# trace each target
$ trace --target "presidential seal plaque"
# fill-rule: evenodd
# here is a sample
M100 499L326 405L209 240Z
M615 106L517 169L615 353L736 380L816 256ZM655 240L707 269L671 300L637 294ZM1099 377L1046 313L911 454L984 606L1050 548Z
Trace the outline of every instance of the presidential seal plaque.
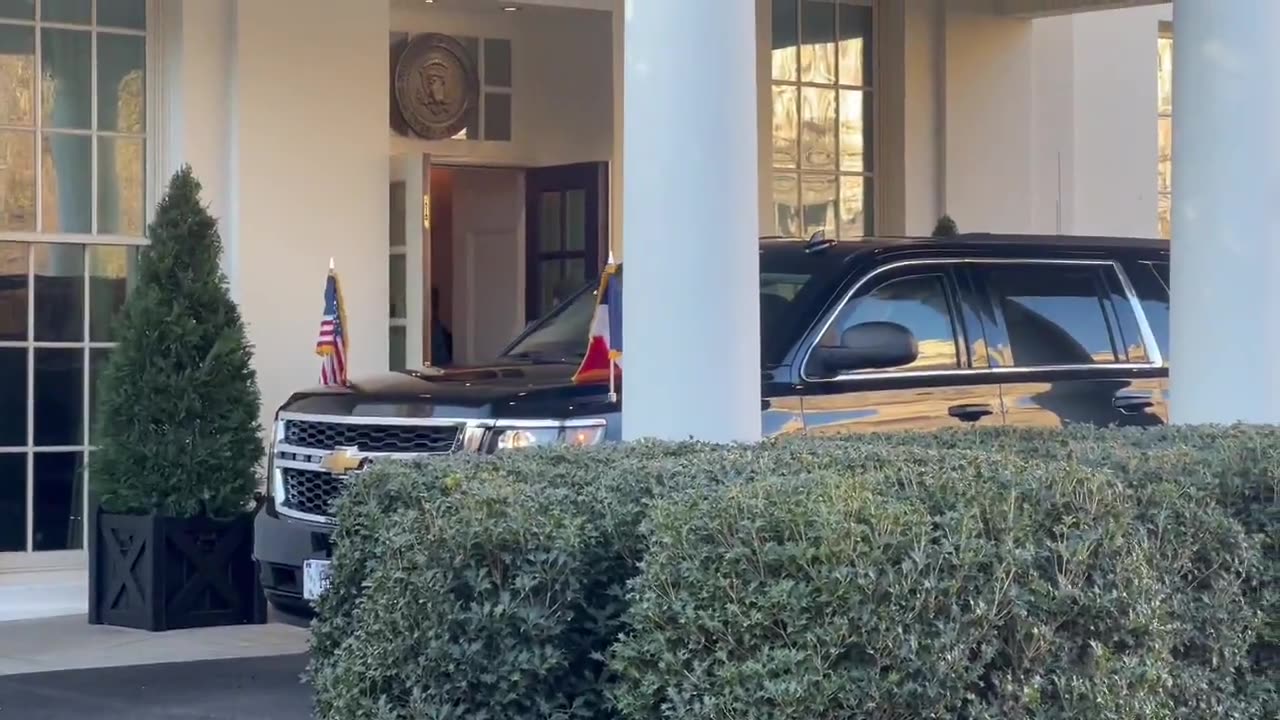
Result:
M469 114L478 105L478 78L472 61L464 46L454 38L441 34L429 33L413 37L400 56L395 68L394 87L397 105L406 123L417 135L430 140L452 138L466 127Z

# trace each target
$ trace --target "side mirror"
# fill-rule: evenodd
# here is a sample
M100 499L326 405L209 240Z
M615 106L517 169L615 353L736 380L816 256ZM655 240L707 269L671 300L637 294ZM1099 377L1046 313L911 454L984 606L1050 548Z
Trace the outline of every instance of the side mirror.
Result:
M918 343L910 329L896 323L886 322L868 322L851 327L843 332L839 346L819 346L813 355L819 370L824 376L834 376L846 372L897 367L910 364L918 358Z

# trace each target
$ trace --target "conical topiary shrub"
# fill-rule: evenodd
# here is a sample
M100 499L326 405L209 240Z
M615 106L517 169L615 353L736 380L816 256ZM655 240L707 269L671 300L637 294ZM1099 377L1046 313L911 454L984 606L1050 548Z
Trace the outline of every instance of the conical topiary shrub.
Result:
M111 513L227 517L245 511L256 487L258 467L264 455L259 418L260 396L246 333L219 264L222 247L215 222L199 201L200 184L187 166L175 173L150 228L151 245L141 252L137 281L118 321L119 342L103 372L97 414L97 445L91 468L93 486L105 509Z
M260 396L246 332L219 263L222 248L215 221L200 202L200 183L186 165L173 176L149 230L151 244L140 253L137 281L118 320L118 344L102 374L96 416L96 446L90 461L90 488L102 511L96 514L91 566L91 621L154 629L250 621L255 577L252 564L252 501L264 448L259 420Z

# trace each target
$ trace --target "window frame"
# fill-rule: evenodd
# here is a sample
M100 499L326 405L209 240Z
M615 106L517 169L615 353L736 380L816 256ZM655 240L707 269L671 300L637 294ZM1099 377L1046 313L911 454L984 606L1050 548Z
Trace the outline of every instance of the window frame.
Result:
M1159 26L1156 44L1157 65L1156 69L1157 99L1156 105L1157 143L1156 190L1157 208L1156 217L1157 235L1167 240L1171 239L1173 214L1172 203L1173 197L1172 193L1173 167L1172 144L1173 105L1176 100L1173 95L1172 82L1173 69L1171 63L1175 49L1172 23L1162 21ZM1170 144L1168 161L1169 167L1169 188L1162 189L1160 183L1162 164L1166 161L1162 158L1161 137L1161 127L1167 122L1170 127ZM1161 104L1160 96L1166 70L1162 65L1162 58L1161 46L1166 43L1169 45L1170 66L1168 66L1170 107L1166 110ZM1162 220L1160 211L1161 203L1165 203L1169 208L1169 224L1168 231L1161 226Z
M798 379L805 383L820 383L913 378L972 377L1018 373L1035 375L1069 371L1107 372L1159 369L1165 366L1163 357L1129 277L1118 259L1036 258L1022 255L1005 257L971 255L957 256L888 261L860 274L801 341L803 350L798 356ZM972 270L979 264L1043 264L1047 265L1110 266L1116 273L1120 288L1135 313L1140 334L1147 351L1148 362L1131 362L1023 367L1002 364L986 366L975 365L971 343L978 338L986 340L1003 332L1003 313L993 315L999 327L989 329L978 314L979 327L972 327L969 292L981 302L987 303L989 296ZM875 371L844 374L831 378L812 377L807 371L812 356L824 336L848 303L858 298L861 289L883 274L901 269L941 265L952 274L949 281L952 303L953 322L958 322L957 342L964 342L963 358L967 360L960 368L911 371ZM994 360L999 355L989 347L987 356ZM987 313L1000 313L998 308L983 307Z
M1004 353L992 351L990 357L1000 363L990 369L999 373L1036 373L1069 371L1084 371L1105 374L1119 370L1149 369L1163 366L1163 358L1133 285L1121 262L1117 259L1021 258L1009 257L967 260L972 280L995 324L987 336L1002 341L1008 352L1012 351L1009 341L1006 318L995 294L979 274L978 268L983 265L1047 265L1092 270L1095 274L1098 298L1116 358L1115 362L1095 363L1060 363L1045 365L1020 366ZM1118 293L1124 296L1136 320L1139 336L1146 352L1146 361L1130 361L1124 351L1114 296ZM1107 277L1108 267L1112 275ZM1104 297L1103 292L1111 297Z
M864 273L839 295L839 300L823 313L819 321L801 342L805 348L798 358L799 380L806 383L822 383L945 376L983 371L988 368L974 367L970 350L971 337L983 335L983 330L968 327L964 310L964 299L956 272L961 261L953 257L891 261L875 267ZM911 370L873 370L842 373L833 377L815 377L810 372L812 356L820 346L822 339L850 305L887 283L910 277L939 275L943 277L952 324L956 336L958 368ZM868 290L863 290L874 281L879 281Z
M858 240L875 235L877 219L880 215L876 179L881 165L876 134L880 119L879 89L882 85L880 63L881 13L876 0L829 0L836 12L837 34L839 6L862 7L871 12L869 65L864 69L863 84L846 83L839 76L838 48L835 81L830 83L804 80L798 65L796 79L779 79L774 76L771 52L763 58L764 74L767 79L768 137L768 199L775 234L786 235L777 223L776 181L779 176L795 176L797 183L796 196L799 201L800 219L799 235L807 237L810 233L804 222L803 199L805 179L815 177L834 180L835 184L836 223L834 232L827 232L827 236L839 240ZM807 169L803 160L803 130L797 125L796 162L794 167L781 167L774 163L774 139L773 124L774 94L779 87L792 88L796 93L797 122L801 122L804 90L813 88L836 92L835 145L835 167L831 169ZM863 121L864 160L862 170L845 170L841 167L840 114L840 94L848 91L857 92L865 96ZM839 211L841 179L850 177L860 178L863 184L862 235L853 238L840 235ZM796 0L797 54L803 47L803 0ZM772 0L768 5L772 16Z
M147 232L152 210L157 205L166 179L160 177L162 154L159 140L166 135L160 116L164 80L160 58L160 30L163 26L161 0L144 0L146 20L144 29L98 25L98 0L92 1L90 23L49 22L42 19L42 0L35 0L34 20L2 18L0 24L32 28L35 38L33 71L36 78L42 77L41 37L43 29L64 29L90 33L90 128L61 130L44 128L42 91L37 85L33 98L33 122L30 127L6 126L2 128L34 132L35 230L0 230L0 242L21 244L26 250L27 336L24 340L0 341L1 348L26 350L26 445L5 446L0 453L25 456L26 546L23 550L0 551L0 571L79 567L83 562L89 543L89 489L91 482L87 459L93 449L91 395L95 353L116 348L118 341L94 341L91 332L92 271L91 256L94 246L135 248L129 269L136 272L137 250L150 244ZM48 232L43 228L43 149L48 131L90 138L90 231L86 233ZM35 462L37 454L80 454L81 548L43 551L35 549ZM83 254L80 272L83 338L66 342L35 339L36 268L35 255L39 246L56 245L80 247ZM35 437L36 352L46 349L80 350L82 359L80 396L82 404L80 442L76 445L36 445ZM144 127L142 133L125 133L99 128L99 37L102 32L144 39ZM138 236L97 232L101 215L99 204L99 141L103 137L129 137L143 140L143 202L142 233Z

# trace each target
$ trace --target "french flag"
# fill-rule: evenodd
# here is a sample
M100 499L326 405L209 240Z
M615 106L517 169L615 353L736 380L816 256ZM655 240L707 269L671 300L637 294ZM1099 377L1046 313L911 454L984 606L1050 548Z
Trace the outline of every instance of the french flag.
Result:
M611 258L602 275L586 354L574 377L575 383L589 383L610 382L611 392L616 382L616 375L622 371L622 277L620 265L615 265Z

